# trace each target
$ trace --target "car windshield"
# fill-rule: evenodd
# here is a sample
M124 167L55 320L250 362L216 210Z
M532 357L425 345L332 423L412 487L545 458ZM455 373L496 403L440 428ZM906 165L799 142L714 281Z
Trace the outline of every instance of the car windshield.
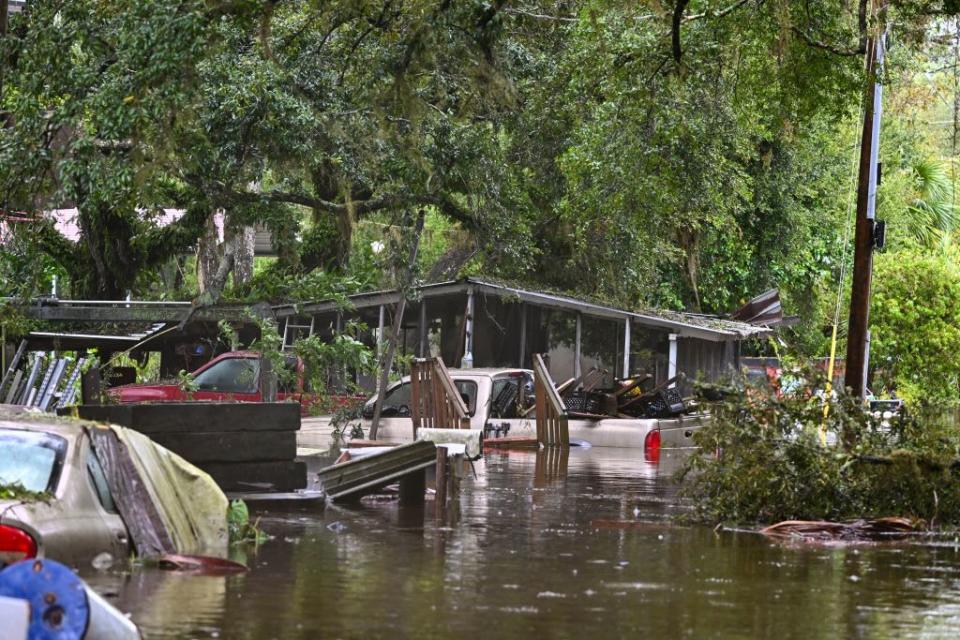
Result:
M66 449L66 441L61 437L47 433L8 429L0 429L0 485L11 485L33 492L54 492Z
M409 382L404 382L388 391L384 399L382 410L382 417L405 417L410 415L411 393L411 386ZM468 409L469 415L473 415L476 408L477 385L475 381L465 380L454 380L455 385ZM364 417L373 417L375 396L369 400L364 408Z
M256 391L259 378L260 361L256 358L228 358L218 362L200 373L194 379L197 389L201 391L215 391L233 393L252 393Z

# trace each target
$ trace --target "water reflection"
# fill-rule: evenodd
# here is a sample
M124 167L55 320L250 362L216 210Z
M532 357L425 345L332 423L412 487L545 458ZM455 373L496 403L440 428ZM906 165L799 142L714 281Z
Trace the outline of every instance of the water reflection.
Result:
M260 524L276 537L248 558L252 569L247 575L209 578L143 570L130 575L100 574L84 576L134 618L148 637L250 638L387 637L616 637L637 634L655 637L765 637L802 635L816 637L947 637L960 620L960 556L956 545L835 548L781 545L749 533L714 533L709 527L683 526L674 516L684 513L670 479L681 461L665 451L658 464L647 463L633 452L575 449L538 452L507 451L491 453L464 477L461 495L438 517L429 501L426 508L400 507L396 502L371 501L351 508L332 506L322 514L266 512Z

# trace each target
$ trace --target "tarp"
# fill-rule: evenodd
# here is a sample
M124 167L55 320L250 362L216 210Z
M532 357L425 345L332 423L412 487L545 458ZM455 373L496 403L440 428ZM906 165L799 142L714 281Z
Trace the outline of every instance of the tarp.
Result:
M189 555L226 556L228 547L227 498L208 474L138 432L114 425L101 427L88 426L87 430L97 455L103 466L109 487L138 554L142 556L154 556L171 553Z

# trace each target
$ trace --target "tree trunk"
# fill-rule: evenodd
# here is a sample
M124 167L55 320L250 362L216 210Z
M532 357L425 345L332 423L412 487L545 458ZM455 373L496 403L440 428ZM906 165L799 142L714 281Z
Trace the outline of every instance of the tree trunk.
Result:
M679 245L683 249L685 256L685 265L684 274L690 286L693 295L694 309L697 313L701 311L701 304L699 292L699 232L693 229L683 229L678 232Z
M199 293L205 293L211 286L215 274L221 261L223 250L219 241L216 223L215 214L211 214L208 218L202 234L199 238L197 249L196 269Z
M373 417L370 430L368 435L371 440L375 440L377 436L385 392L389 381L389 374L396 351L401 329L406 302L410 287L412 283L418 250L424 224L425 213L421 210L418 215L411 244L409 257L404 272L401 276L398 289L400 296L394 315L386 350L380 363L376 398Z
M248 282L252 279L254 271L254 261L256 232L253 226L246 225L235 228L228 224L227 232L231 237L226 243L226 250L232 250L234 255L233 268L233 279L234 287Z

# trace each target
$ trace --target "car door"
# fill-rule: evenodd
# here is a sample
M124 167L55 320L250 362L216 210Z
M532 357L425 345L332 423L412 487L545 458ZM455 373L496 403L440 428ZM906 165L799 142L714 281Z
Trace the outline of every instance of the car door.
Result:
M110 544L115 558L123 558L130 554L131 548L128 531L118 511L114 500L109 488L103 468L92 446L88 451L86 464L88 485L96 498L97 511L109 534Z

